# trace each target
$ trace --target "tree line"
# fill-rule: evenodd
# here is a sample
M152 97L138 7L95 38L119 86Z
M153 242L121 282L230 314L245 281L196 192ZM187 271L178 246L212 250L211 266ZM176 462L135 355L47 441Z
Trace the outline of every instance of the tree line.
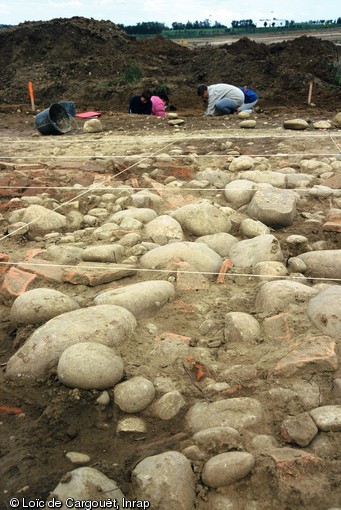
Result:
M142 22L135 25L125 25L119 24L118 26L124 30L127 33L131 35L155 35L160 34L166 30L191 30L195 29L199 30L214 29L223 29L230 30L227 26L217 21L212 22L210 19L204 19L206 20L183 23L174 21L169 28L165 23L157 22ZM237 29L242 28L251 29L256 28L256 25L251 18L244 20L232 20L231 25L232 29ZM306 24L309 25L341 25L341 17L338 17L337 20L319 20L296 23L301 26ZM292 20L291 21L285 20L285 26L295 26L296 22ZM264 20L264 27L276 26L274 22L271 24Z

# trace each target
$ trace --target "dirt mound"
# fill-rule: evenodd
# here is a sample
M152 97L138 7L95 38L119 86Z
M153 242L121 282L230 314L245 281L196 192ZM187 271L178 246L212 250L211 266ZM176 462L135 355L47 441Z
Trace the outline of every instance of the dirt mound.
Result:
M169 85L173 96L171 101L183 108L194 108L199 105L195 90L199 83L227 82L238 85L248 85L258 91L266 105L284 106L298 106L306 101L309 80L314 79L315 85L314 99L318 99L321 106L333 109L340 105L341 93L338 83L338 59L337 48L333 43L316 38L304 36L293 40L269 45L252 41L245 37L230 45L197 47L193 49L181 46L160 36L150 39L139 41L129 36L113 22L74 17L70 19L56 19L46 22L30 22L0 31L1 56L0 101L6 104L28 103L27 81L33 81L35 89L36 104L46 106L57 100L73 100L81 108L95 107L125 111L130 96L145 87L153 88L161 83Z

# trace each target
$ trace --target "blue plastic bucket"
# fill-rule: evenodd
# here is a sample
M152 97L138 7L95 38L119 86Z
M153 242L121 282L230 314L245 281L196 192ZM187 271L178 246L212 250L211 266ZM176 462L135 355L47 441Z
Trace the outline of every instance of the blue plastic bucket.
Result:
M66 110L58 103L54 103L47 109L37 114L35 118L35 125L39 132L43 135L58 135L66 133L71 130L71 125L70 118Z
M71 101L59 101L58 104L60 104L66 111L70 117L75 117L76 113L76 110L75 103Z

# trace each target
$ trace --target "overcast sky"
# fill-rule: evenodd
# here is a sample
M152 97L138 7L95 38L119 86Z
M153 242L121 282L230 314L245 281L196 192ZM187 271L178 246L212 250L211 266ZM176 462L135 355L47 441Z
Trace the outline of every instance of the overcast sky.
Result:
M208 19L213 23L217 21L230 27L232 20L252 19L255 23L260 19L269 19L274 18L287 20L302 21L326 19L336 19L341 16L341 7L340 0L313 1L309 0L240 0L232 2L231 0L92 0L0 0L0 24L9 24L14 25L26 21L46 21L55 18L67 18L78 16L100 20L109 20L115 23L126 25L134 25L141 22L154 21L162 22L167 26L171 27L172 22L202 21Z

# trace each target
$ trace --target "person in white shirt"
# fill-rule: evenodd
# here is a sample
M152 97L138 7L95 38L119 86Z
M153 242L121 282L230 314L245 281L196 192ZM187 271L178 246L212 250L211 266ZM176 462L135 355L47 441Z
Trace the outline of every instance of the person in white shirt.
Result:
M233 113L244 104L244 93L240 88L229 84L221 84L216 84L208 86L206 85L199 85L197 92L198 96L207 101L207 108L205 114L206 116L215 115L225 115Z

